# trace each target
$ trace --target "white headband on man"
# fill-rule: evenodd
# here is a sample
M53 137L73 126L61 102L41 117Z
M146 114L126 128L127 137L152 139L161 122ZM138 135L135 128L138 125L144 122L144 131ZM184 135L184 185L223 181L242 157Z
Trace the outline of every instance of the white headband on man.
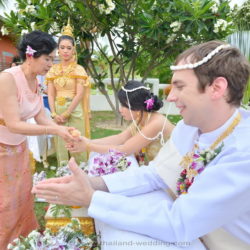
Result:
M125 89L123 85L122 87L122 91L123 90L126 92L131 92L141 89L150 90L150 88L144 86L136 87L138 88L129 89Z
M195 63L191 64L178 65L176 66L174 65L170 66L170 69L174 71L175 70L192 69L197 67L207 62L208 61L216 54L222 49L224 49L230 47L230 45L228 44L224 44L222 45L221 45L216 48L212 51L206 56L201 60Z

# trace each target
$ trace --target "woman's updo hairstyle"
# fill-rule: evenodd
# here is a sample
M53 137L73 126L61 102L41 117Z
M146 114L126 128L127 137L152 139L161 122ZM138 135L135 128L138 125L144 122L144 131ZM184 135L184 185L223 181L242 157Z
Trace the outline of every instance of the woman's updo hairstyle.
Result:
M129 108L127 99L127 95L128 95L129 102L130 104L131 110L138 111L142 111L151 112L158 111L163 105L163 104L162 100L148 90L143 88L139 89L138 89L131 92L127 92L127 93L122 89L121 88L118 92L118 98L122 106ZM145 87L145 85L141 82L132 80L127 82L127 84L123 87L127 90L130 90L135 89L141 87ZM151 108L147 110L147 103L144 102L152 98L153 100L153 104Z
M18 47L20 57L24 62L26 59L26 51L28 44L33 50L37 50L36 51L33 55L34 58L38 58L42 55L48 55L56 49L57 45L57 44L51 35L47 33L37 30L24 35L22 37Z
M69 40L72 44L74 47L75 45L75 43L74 38L68 35L64 35L60 36L60 37L58 41L58 47L60 45L61 41L65 40Z

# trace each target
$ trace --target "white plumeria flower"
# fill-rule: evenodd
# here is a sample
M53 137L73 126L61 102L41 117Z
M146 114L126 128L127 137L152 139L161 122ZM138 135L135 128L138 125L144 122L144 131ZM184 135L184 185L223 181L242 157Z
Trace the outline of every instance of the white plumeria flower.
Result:
M210 10L211 8L212 13L216 14L217 12L218 14L218 6L215 2L213 6L211 6Z
M214 32L217 33L220 31L225 31L227 27L230 23L229 23L223 19L218 19L214 26Z
M36 10L34 5L27 5L25 9L26 12L29 13L35 13Z
M6 27L2 26L1 28L1 32L3 36L10 34L9 33Z
M54 32L55 32L59 31L59 27L57 23L55 22L53 23L52 23L51 27Z
M35 22L31 22L30 26L32 30L35 30L35 25L36 23Z
M108 4L108 9L111 11L115 9L115 5L113 1L109 0L106 0L107 6Z
M29 33L29 31L25 29L23 31L22 29L21 36L23 36L25 34Z
M181 35L185 41L191 41L192 39L190 35L181 34L183 35Z
M181 22L176 21L172 23L171 22L170 27L173 28L173 32L176 32L180 30L181 26Z
M103 14L105 10L105 8L104 4L100 4L99 6L99 10L101 14Z
M107 15L111 13L111 11L108 7L106 10L105 8L105 14L107 14Z
M171 34L167 39L166 43L168 44L169 43L173 42L176 37L176 35L175 34Z

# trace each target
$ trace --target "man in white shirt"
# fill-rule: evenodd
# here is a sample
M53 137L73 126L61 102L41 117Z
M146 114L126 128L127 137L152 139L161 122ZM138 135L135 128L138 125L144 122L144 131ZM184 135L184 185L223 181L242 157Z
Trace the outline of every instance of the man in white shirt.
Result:
M162 242L177 243L194 242L203 236L203 242L211 249L249 249L250 243L250 183L249 179L250 173L250 113L239 108L242 97L249 78L249 65L238 49L219 41L211 41L193 47L183 52L177 59L173 67L172 88L168 97L168 101L174 102L183 117L174 130L169 141L161 150L156 158L150 165L139 168L131 168L124 172L101 177L90 178L79 170L72 159L70 164L73 176L49 180L37 185L32 191L39 197L43 198L52 203L83 206L88 207L88 215L115 228L131 232L133 240L143 235ZM189 249L202 249L201 245L197 248L193 247Z

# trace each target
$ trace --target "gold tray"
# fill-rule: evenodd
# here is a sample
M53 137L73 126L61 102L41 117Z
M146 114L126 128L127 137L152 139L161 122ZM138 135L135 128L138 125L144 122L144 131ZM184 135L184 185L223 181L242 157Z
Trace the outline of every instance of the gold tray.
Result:
M71 219L69 218L46 218L46 228L48 228L54 233L55 233L62 227L71 222ZM79 219L83 233L87 235L95 234L95 230L94 221L91 217L77 217L77 219Z

